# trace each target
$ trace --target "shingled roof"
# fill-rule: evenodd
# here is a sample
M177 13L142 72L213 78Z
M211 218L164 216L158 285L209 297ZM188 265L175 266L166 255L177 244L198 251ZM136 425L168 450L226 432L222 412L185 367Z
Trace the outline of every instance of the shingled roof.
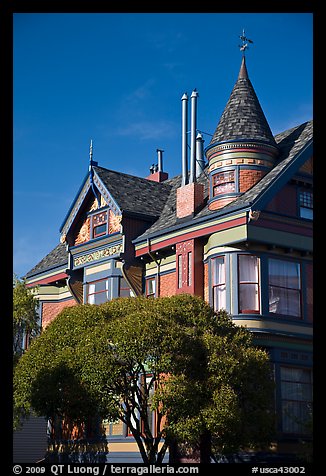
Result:
M296 155L312 140L313 134L313 121L309 121L298 126L294 127L275 136L275 141L278 145L279 151L279 159L277 164L255 185L235 200L217 211L209 209L207 204L192 218L182 224L189 225L195 220L213 215L223 215L235 208L239 208L249 206L258 198L260 194L276 180L284 171L293 160ZM135 242L143 240L151 236L157 235L165 232L168 228L172 228L180 223L177 219L176 214L176 190L181 184L181 176L174 178L170 195L167 200L159 218L148 230L135 240ZM197 181L205 184L204 196L208 198L208 187L207 172L205 169Z
M24 276L28 278L33 276L51 269L65 265L68 265L68 253L64 244L59 243L54 249L50 252L35 266Z
M143 214L152 217L158 217L162 211L167 198L171 190L171 185L169 180L160 183L143 178L114 171L98 166L93 166L94 170L98 175L114 199L121 210L133 213Z
M175 182L173 179L161 183L119 172L114 171L98 166L94 166L93 168L118 205L122 212L126 212L144 215L155 221L160 215L170 194ZM67 263L68 257L68 253L64 244L59 244L24 276L27 278Z
M260 104L248 75L245 61L245 57L243 57L238 78L235 84L210 143L211 146L216 143L233 140L250 139L255 139L269 144L275 146L276 144L273 136Z

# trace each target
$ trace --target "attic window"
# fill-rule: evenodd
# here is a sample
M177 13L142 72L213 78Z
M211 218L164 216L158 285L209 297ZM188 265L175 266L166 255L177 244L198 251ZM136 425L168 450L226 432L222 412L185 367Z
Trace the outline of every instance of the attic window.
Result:
M92 216L92 237L95 238L105 235L108 231L108 214L106 210L102 212Z
M309 191L300 191L299 195L300 209L300 217L302 218L313 219L313 193Z
M217 195L231 192L235 192L235 174L234 170L230 170L232 171L228 171L217 173L212 177L213 192L213 196Z

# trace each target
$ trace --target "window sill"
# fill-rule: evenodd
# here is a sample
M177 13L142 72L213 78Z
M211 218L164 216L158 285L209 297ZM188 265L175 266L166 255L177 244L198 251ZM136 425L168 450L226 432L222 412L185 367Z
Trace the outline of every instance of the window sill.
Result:
M260 311L259 310L255 310L246 309L238 311L241 313L239 314L260 314Z

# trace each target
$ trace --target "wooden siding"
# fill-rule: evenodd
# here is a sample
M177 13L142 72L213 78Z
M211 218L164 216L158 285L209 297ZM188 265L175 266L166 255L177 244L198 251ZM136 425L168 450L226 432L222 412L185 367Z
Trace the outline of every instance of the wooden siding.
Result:
M13 463L35 463L44 458L47 448L47 420L43 417L39 417L31 416L29 419L25 420L22 429L18 430L13 433Z

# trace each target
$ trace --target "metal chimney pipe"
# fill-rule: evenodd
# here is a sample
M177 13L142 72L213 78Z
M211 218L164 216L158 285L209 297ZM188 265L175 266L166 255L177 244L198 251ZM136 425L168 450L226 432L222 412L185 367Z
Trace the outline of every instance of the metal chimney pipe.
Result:
M204 152L204 140L202 137L201 133L198 133L196 139L196 178L198 178L205 167Z
M190 177L189 182L192 183L196 181L196 140L197 118L197 101L198 93L195 88L191 96L191 140L190 163Z
M164 150L160 149L157 149L158 159L158 172L162 172L163 170L163 154Z
M186 92L181 98L182 104L182 183L182 187L188 183L188 158L187 139L188 119L187 121L188 111L188 97Z

